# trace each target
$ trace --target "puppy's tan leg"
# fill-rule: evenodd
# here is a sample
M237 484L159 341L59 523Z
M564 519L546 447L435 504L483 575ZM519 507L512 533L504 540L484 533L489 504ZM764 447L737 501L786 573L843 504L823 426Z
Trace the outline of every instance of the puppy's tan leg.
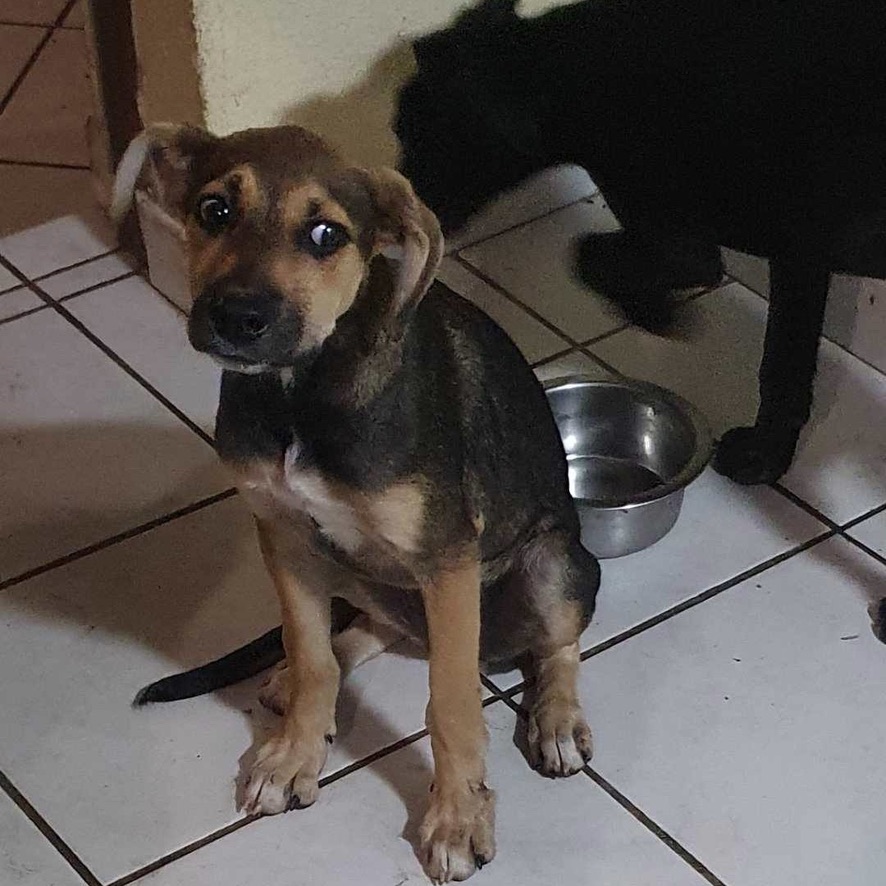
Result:
M480 593L480 570L477 550L452 560L422 591L428 624L430 679L430 699L427 716L434 758L435 774L430 805L420 831L423 856L428 874L436 882L466 879L480 866L494 858L494 794L485 784L485 756L486 734L482 711L479 675Z
M383 652L403 637L401 634L391 627L372 620L367 614L363 613L357 617L351 625L332 637L332 648L340 669L342 680L355 669ZM287 710L289 698L289 669L285 659L274 670L269 678L260 689L259 700L266 707L278 714L283 715Z
M323 585L324 572L307 546L299 552L297 571L292 562L292 551L283 551L272 526L257 520L262 551L280 599L286 652L289 699L281 730L260 748L247 785L245 805L248 812L277 813L311 804L317 799L319 775L326 760L328 747L335 735L335 706L339 683L339 667L332 650L330 634L330 599Z

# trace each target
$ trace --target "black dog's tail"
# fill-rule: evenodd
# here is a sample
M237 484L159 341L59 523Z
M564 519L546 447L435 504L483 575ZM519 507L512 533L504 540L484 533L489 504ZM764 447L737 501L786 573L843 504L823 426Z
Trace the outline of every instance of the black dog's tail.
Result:
M282 628L278 626L256 639L225 656L193 669L161 679L142 688L135 697L133 705L139 707L149 703L181 700L209 693L249 678L273 666L283 659L285 654L282 639Z

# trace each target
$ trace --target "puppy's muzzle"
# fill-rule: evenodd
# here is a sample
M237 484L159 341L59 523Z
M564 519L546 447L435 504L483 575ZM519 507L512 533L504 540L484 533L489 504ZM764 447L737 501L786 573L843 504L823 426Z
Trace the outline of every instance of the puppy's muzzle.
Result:
M226 344L235 349L245 348L255 344L266 335L279 317L280 309L279 299L270 298L264 293L254 294L247 291L236 291L214 296L207 307L208 323L213 337L220 343Z
M258 286L254 288L232 283L215 284L202 293L194 303L189 322L189 338L196 349L226 361L250 365L282 366L290 363L297 354L302 326L298 313L287 306L282 295L271 287Z

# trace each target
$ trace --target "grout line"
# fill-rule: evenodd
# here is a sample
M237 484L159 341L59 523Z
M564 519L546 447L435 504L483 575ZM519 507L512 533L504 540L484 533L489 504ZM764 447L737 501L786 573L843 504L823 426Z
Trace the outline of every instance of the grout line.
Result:
M179 419L205 442L214 447L213 438L132 367L98 336L94 333L67 308L47 294L35 283L29 280L9 261L0 254L0 265L13 273L58 314L72 325L128 375Z
M580 658L583 662L657 626L662 623L719 595L748 580L761 574L793 557L806 551L829 539L839 535L838 530L828 529L806 541L770 558L679 603L625 630L582 651ZM526 688L528 682L524 680L509 689L497 689L507 701Z
M510 225L487 235L480 235L477 239L461 244L451 252L447 251L445 255L452 258L460 258L459 252L470 249L482 244L486 244L491 240L514 231L538 221L545 219L563 210L570 208L583 202L590 202L596 197L601 195L598 189L593 194L578 198L569 202L546 211L541 214Z
M582 771L590 780L605 792L627 812L654 834L655 836L713 886L725 886L724 882L718 877L692 853L626 796L616 788L590 765L586 765Z
M468 271L494 290L527 313L560 338L564 340L573 348L581 347L579 342L568 335L532 308L525 304L508 290L483 271L474 265L460 254L453 259L460 264Z
M838 524L814 506L809 503L786 487L778 480L768 485L776 492L809 515L813 517L836 532L841 533L841 528Z
M389 755L398 751L428 736L428 730L424 728L370 754L366 757L354 762L331 774L319 780L319 785L321 789L338 781L345 777L366 767Z
M852 536L841 532L840 535L841 538L868 555L882 565L886 565L886 558L863 542Z
M150 863L110 883L109 886L127 886L147 875L263 818L259 813L245 817L225 827L213 832ZM379 749L368 755L319 780L319 787L322 789L402 749L419 741L428 735L428 730L424 728ZM484 708L503 700L500 694L487 699L483 703Z
M44 29L54 27L52 22L43 23L35 22L24 22L4 20L0 19L0 26L18 27L34 29L35 28Z
M795 556L804 552L833 537L837 534L834 530L829 529L800 544L703 591L695 596L683 601L656 615L582 652L580 660L585 661L690 609L755 577Z
M138 272L134 271L130 271L102 281L83 288L56 299L59 303L66 302L77 297L88 294L116 283L138 276Z
M50 278L55 277L67 272L87 265L112 255L120 251L117 247L98 254L98 255L69 264L37 276L33 278L33 282L38 283Z
M886 503L884 503L859 516L854 518L842 525L841 529L844 533L851 529L855 528L859 524L867 520L877 516L886 511Z
M580 771L605 792L627 812L656 836L660 840L713 886L726 886L723 882L706 867L703 863L627 797L588 764ZM528 712L509 697L504 697L504 703L513 710L517 717L525 722L528 717Z
M586 356L590 358L606 371L613 375L616 379L621 378L627 378L627 376L615 367L615 366L585 347L579 346L578 350Z
M4 318L0 318L0 326L4 325L11 322L45 310L49 307L44 304L37 307L25 310Z
M236 495L236 489L231 488L208 497L91 544L78 549L39 566L34 567L22 573L0 581L0 593L11 587L55 569L64 566L119 543L134 538L173 521L212 506Z
M74 164L46 161L35 161L10 158L0 158L0 165L11 166L18 166L42 168L83 171L87 171L91 169L90 165L80 164Z
M0 771L0 790L4 791L18 808L68 863L88 886L101 886L100 882L79 857L16 787L2 771Z
M886 566L886 557L853 536L848 532L861 522L886 510L886 504L879 506L872 511L848 522L842 526L831 519L800 497L777 482L771 484L772 488L797 506L829 527L840 538L859 549L881 564Z
M170 298L163 291L153 284L149 277L146 274L143 278L145 283L169 305L175 309L179 315L187 319L189 316L189 312L184 309Z
M226 826L161 857L111 882L108 886L126 886L220 839L241 829L264 816L258 814L252 814L244 817Z
M31 70L35 65L41 53L52 37L55 31L61 25L78 0L69 0L58 14L25 63L3 97L0 101L0 116L4 112Z
M531 363L529 364L533 370L543 367L550 363L567 356L575 349L571 347L566 347L566 348L553 354Z

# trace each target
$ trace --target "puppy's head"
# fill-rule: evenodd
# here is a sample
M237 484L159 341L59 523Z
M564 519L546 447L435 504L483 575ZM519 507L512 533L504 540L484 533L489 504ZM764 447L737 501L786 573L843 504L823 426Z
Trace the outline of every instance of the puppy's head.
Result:
M526 42L526 23L514 12L515 0L487 0L461 14L450 27L417 40L413 47L418 71L399 93L395 130L400 143L399 168L412 183L419 195L435 213L447 233L458 229L489 200L545 166L549 161L532 101L531 52L522 50Z
M396 265L391 291L379 309L391 313L391 322L411 311L431 282L442 253L442 238L436 219L416 197L406 179L391 170L368 171L347 165L318 137L296 126L249 130L220 138L190 127L155 126L132 142L118 169L113 211L119 217L126 211L143 166L149 159L154 192L165 208L182 221L186 234L193 302L188 333L194 347L217 358L225 367L245 372L297 366L312 359L363 290L371 262L392 257Z

